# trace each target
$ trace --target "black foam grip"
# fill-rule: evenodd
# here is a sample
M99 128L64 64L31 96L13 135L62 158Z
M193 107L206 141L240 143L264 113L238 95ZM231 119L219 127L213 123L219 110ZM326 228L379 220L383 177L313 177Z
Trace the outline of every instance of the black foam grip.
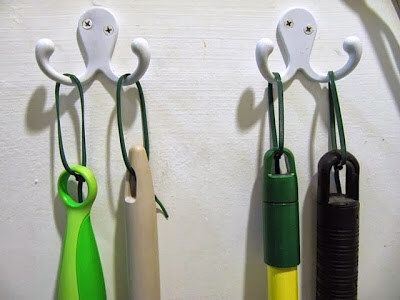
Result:
M317 245L317 290L316 294L318 300L341 299L357 299L358 256L359 224L358 225L359 202L342 196L335 199L335 203L318 203Z
M347 153L346 172L346 194L332 194L330 191L330 176L332 167L337 165L340 161L341 157L339 151L331 151L324 155L321 159L318 166L318 186L317 229L317 267L316 300L357 300L359 232L359 166L357 160L349 153Z

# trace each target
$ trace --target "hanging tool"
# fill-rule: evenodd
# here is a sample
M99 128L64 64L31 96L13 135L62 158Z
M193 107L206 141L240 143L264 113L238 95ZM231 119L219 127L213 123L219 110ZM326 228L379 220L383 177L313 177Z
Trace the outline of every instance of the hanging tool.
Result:
M359 163L351 153L347 152L342 117L335 82L334 72L329 72L330 131L332 150L325 154L320 160L318 166L318 186L317 199L318 203L317 216L317 267L316 300L338 299L343 300L357 300L358 258L359 234ZM346 192L342 192L339 174L344 165L346 169ZM335 118L337 122L341 149L337 150ZM336 192L331 192L330 182L333 169Z
M124 201L125 209L126 227L129 292L130 299L150 299L155 300L160 299L160 282L158 241L156 207L157 202L167 219L168 214L161 202L154 194L152 178L148 160L150 149L145 102L142 88L139 82L135 82L139 93L140 106L142 119L143 141L144 147L140 146L133 147L130 151L130 159L128 159L124 138L122 119L121 93L123 81L130 74L125 74L118 79L117 88L117 115L119 135L122 155L128 171L126 176L125 185L125 197Z
M264 160L264 189L263 208L264 230L264 260L267 265L267 291L269 300L298 300L297 267L300 262L299 227L298 200L298 190L294 156L290 150L284 148L284 124L283 91L282 82L278 73L274 73L276 83L278 88L279 120L279 143L277 139L273 101L273 87L272 82L268 84L269 113L270 127L272 139L272 148L265 153ZM283 174L280 166L280 159L283 155L286 160L286 172Z
M97 194L97 184L94 175L90 169L80 165L74 165L69 168L84 178L87 185L87 195L85 200L80 203L76 202L67 191L68 179L70 175L66 170L60 175L58 183L58 193L60 198L65 204L67 211L67 217L62 248L61 261L59 271L57 299L62 300L75 300L106 299L106 295L104 279L99 255L90 219L90 211Z
M126 227L127 249L127 255L129 274L128 280L129 286L129 299L160 299L160 285L159 262L158 238L157 227L156 204L154 200L154 194L152 178L150 169L145 149L139 145L129 150L130 162L136 173L137 178L135 186L132 186L132 177L130 173L127 173L125 183L125 199L124 197Z
M62 300L75 300L106 299L106 295L104 279L100 258L95 239L90 219L90 211L97 194L97 182L91 170L86 167L86 147L84 117L84 99L82 86L80 82L74 75L68 74L63 74L70 78L78 88L81 101L82 125L82 165L77 165L69 166L67 162L63 145L59 106L60 102L59 92L60 90L60 83L56 83L55 93L58 130L58 141L61 159L65 169L61 174L58 181L58 195L65 205L67 210L67 217L62 248L61 260L59 269L57 299ZM68 179L72 174L78 182L78 202L67 191ZM85 181L87 185L87 194L86 199L83 199L82 187Z

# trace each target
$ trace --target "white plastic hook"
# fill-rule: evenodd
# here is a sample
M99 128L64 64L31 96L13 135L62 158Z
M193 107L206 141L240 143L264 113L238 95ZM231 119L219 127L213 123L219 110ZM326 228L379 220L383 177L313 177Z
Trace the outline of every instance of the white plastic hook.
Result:
M286 12L280 20L277 28L278 32L278 36L282 41L287 57L287 68L281 76L283 82L287 82L295 75L297 71L301 71L311 80L319 82L325 82L329 81L328 74L316 72L311 66L309 61L317 30L316 21L310 12L301 8L294 8ZM360 39L354 36L345 39L343 45L343 49L347 52L349 57L347 63L341 68L334 73L337 80L344 77L354 70L361 58L362 52L362 45ZM258 67L260 72L268 82L275 82L274 77L268 66L268 59L274 48L274 43L270 40L265 38L260 40L257 44L255 54Z
M80 39L86 59L86 71L78 77L82 84L91 81L98 72L102 73L109 79L115 83L120 77L113 72L110 62L118 35L119 28L114 15L107 9L100 7L94 7L84 13L80 18L78 24L78 38ZM71 79L55 70L50 64L49 60L55 49L54 43L48 39L42 39L37 42L35 49L36 60L43 73L53 80L66 85L73 85ZM132 42L131 47L132 51L138 58L138 64L136 70L129 76L125 79L124 84L128 85L136 82L143 76L148 68L150 61L150 53L148 44L146 40L142 38L137 38Z

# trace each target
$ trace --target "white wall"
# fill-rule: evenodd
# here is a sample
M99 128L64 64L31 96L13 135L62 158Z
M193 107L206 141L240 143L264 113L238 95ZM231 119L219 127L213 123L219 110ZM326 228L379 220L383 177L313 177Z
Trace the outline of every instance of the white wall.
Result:
M195 1L173 0L101 1L23 1L1 0L0 5L0 56L1 68L0 169L0 294L2 299L50 299L54 292L64 220L64 210L56 196L56 181L62 168L57 149L54 100L54 83L42 74L33 58L36 40L45 37L52 39L57 47L51 63L62 72L80 73L84 67L75 36L77 20L83 11L93 5L104 5L114 11L120 23L120 34L112 62L120 73L132 71L136 63L128 46L134 37L145 37L150 44L152 55L151 65L142 82L147 100L152 147L151 160L156 192L165 203L172 217L167 222L159 214L159 242L163 299L265 299L264 267L262 260L260 159L269 146L264 93L266 83L257 70L254 53L257 40L265 36L274 39L277 17L294 4L310 9L317 19L319 29L312 56L312 65L322 71L339 68L347 59L341 43L348 35L358 35L363 42L364 52L360 64L352 74L338 83L349 149L361 162L361 221L359 283L359 299L399 299L400 291L400 183L400 74L400 23L391 1L315 1L207 0ZM121 212L121 186L125 171L118 142L113 84L104 80L95 82L86 93L87 130L89 165L97 176L100 192L93 208L92 219L102 259L109 299L125 299L127 294L125 281L123 220ZM301 288L302 299L312 299L314 294L315 224L315 174L318 160L327 150L327 101L326 86L308 82L304 77L300 76L285 91L286 117L286 145L295 153L298 172L302 247ZM75 94L64 99L63 111L64 137L69 159L72 163L78 159L75 133L78 129L79 104ZM141 142L139 114L137 104L130 104L125 115L128 145ZM278 49L271 56L273 70L283 70L284 64ZM136 103L132 88L130 103ZM65 94L71 89L63 87Z

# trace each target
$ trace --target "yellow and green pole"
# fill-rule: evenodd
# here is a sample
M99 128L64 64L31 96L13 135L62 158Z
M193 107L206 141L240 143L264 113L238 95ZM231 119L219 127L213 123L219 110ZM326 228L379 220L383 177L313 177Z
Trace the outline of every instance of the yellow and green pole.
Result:
M297 267L300 262L299 227L298 200L298 188L294 157L290 150L283 148L283 154L276 147L266 152L264 159L264 188L263 207L264 229L264 260L266 264L267 282L267 290L268 300L298 300L298 284ZM279 159L282 155L286 157L287 173L281 174L279 166Z

